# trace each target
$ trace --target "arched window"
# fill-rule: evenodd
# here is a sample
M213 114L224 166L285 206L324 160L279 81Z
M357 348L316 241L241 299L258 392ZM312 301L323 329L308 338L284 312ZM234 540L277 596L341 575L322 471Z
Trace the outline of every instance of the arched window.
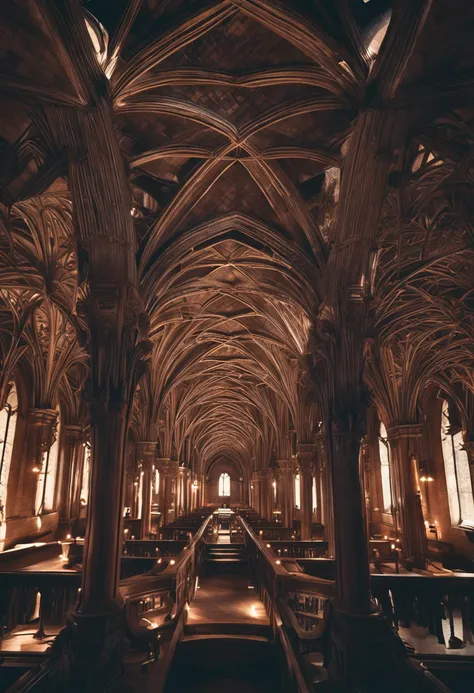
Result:
M296 509L300 509L300 477L299 473L294 476L294 504Z
M17 395L15 386L12 384L7 400L6 406L0 412L0 529L4 524L6 513L7 488L10 469L17 414Z
M474 507L473 490L467 453L463 448L463 440L462 431L451 432L449 414L449 407L448 402L444 400L442 409L441 432L442 445L451 520L453 526L464 525L474 527Z
M90 463L91 453L90 444L86 443L84 446L85 450L81 487L80 500L81 509L85 515L85 513L89 498L89 490L90 468Z
M392 494L389 444L385 425L381 421L379 432L379 455L381 467L381 477L383 501L383 509L385 513L390 513L392 508Z
M230 477L228 473L222 472L219 478L219 496L222 497L231 495L230 484Z
M49 450L46 454L43 461L42 469L39 475L36 497L36 514L38 515L53 511L54 505L59 456L59 442L61 430L60 413L59 410L55 435L55 439Z

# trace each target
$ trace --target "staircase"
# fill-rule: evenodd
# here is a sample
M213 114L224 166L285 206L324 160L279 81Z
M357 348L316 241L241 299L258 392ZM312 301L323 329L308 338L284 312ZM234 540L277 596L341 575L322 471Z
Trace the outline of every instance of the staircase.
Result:
M214 575L220 573L226 573L241 574L245 573L246 567L245 548L245 544L221 544L217 543L208 545L205 567L206 575Z

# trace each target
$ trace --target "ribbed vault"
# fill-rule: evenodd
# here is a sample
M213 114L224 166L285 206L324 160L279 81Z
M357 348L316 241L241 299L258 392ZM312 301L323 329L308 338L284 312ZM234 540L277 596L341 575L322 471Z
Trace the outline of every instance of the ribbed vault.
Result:
M430 381L453 393L473 390L473 231L472 224L473 124L470 103L474 57L470 38L446 0L436 2L436 22L430 1L271 2L267 0L91 1L71 11L69 23L51 2L27 1L6 7L0 54L0 87L7 106L0 106L2 161L0 188L2 233L0 237L3 389L17 367L22 367L39 386L41 407L62 398L72 412L79 412L77 401L85 378L87 333L84 312L90 299L91 247L75 228L72 169L84 154L71 133L66 137L60 115L76 108L80 118L92 103L104 100L110 108L110 133L116 133L131 185L130 202L120 197L103 235L112 237L126 211L124 247L136 249L138 288L150 323L151 365L137 388L131 421L136 440L159 442L159 456L177 459L201 475L223 455L249 474L294 453L294 441L311 442L326 411L333 405L345 376L340 337L326 326L337 324L337 291L361 297L367 313L360 339L366 342L366 380L380 406L392 420L416 419L419 393ZM384 111L383 131L391 132L396 112L409 108L409 116L395 151L381 147L376 157L385 172L381 185L381 213L371 228L361 225L345 201L377 182L361 175L347 158L361 117ZM78 57L68 47L84 20L92 43ZM18 40L13 29L21 8L25 34ZM466 0L458 17L471 17L472 8ZM434 56L431 47L435 41L445 49Z

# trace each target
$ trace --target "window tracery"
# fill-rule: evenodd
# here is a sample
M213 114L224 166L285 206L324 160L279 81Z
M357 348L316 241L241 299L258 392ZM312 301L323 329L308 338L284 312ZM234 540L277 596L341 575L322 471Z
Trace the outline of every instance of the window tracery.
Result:
M456 431L450 426L449 409L449 403L444 399L442 408L441 425L441 436L450 514L452 526L468 526L474 528L474 502L472 482L470 471L468 456L463 447L463 436L461 430Z
M219 496L222 497L231 496L230 489L230 477L228 473L222 472L219 478Z
M383 507L384 513L390 513L392 508L392 496L391 473L390 451L386 428L382 421L381 421L379 432L379 453L381 473Z
M0 412L0 540L2 537L2 530L6 517L7 491L12 455L17 416L17 409L18 405L16 388L12 383L5 407Z

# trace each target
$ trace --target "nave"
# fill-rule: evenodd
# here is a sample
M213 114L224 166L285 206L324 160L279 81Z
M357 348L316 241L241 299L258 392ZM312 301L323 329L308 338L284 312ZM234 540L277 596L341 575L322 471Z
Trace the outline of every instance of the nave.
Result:
M0 10L0 688L11 693L132 690L147 693L173 688L242 685L301 693L327 688L352 693L407 690L464 693L473 675L474 473L474 57L472 0L163 0L10 0ZM262 665L240 672L228 649ZM221 670L213 671L212 645L221 648Z

